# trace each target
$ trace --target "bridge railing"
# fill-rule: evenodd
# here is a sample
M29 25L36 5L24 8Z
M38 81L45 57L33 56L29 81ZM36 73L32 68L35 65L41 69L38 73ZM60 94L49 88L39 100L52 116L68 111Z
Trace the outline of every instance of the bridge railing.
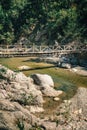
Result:
M4 47L0 47L0 54L3 53L1 54L10 53L8 54L17 53L63 53L67 52L65 53L70 52L74 52L72 53L77 52L77 53L82 52L87 52L87 45L77 45L79 46L75 45L65 45L51 46L41 46L34 45L27 47L28 46L24 47L19 47L11 46L13 47L8 46L6 49L6 47L2 48Z

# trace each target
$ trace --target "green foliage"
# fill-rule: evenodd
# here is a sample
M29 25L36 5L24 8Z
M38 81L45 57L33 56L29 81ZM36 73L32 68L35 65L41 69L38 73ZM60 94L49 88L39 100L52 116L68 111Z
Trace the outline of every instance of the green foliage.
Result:
M57 40L62 43L66 43L75 40L82 40L87 41L87 7L86 9L87 4L87 0L82 1L78 0L62 0L64 1L58 0L0 0L0 43L10 44L18 40L21 36L29 37L31 33L36 32L42 28L46 28L46 36L48 40L53 41L56 39Z
M22 96L22 102L20 102L24 105L34 105L35 103L35 98L31 93L28 95L25 94L27 93L23 93Z
M36 123L32 126L33 127L28 130L42 130L40 126L39 127L37 123Z
M21 118L23 119L18 119L16 123L18 128L20 129L18 130L25 130L24 126L23 117Z
M23 118L22 116L22 118L17 120L16 123L16 124L19 129L20 130L25 130L25 124ZM30 128L28 129L31 130L42 130L41 127L36 124L38 123L36 123Z
M78 21L78 26L80 29L81 34L82 38L83 39L87 41L87 0L82 1L78 0L76 0L77 7Z
M0 73L2 73L6 74L6 71L8 71L4 68L0 68Z

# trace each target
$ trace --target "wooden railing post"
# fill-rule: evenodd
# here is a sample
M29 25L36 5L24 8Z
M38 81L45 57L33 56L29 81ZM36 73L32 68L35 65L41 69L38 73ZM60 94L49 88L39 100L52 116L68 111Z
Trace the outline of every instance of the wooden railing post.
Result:
M42 48L40 45L40 50L39 50L41 53L41 48Z
M34 42L32 48L34 54L34 49L35 47Z

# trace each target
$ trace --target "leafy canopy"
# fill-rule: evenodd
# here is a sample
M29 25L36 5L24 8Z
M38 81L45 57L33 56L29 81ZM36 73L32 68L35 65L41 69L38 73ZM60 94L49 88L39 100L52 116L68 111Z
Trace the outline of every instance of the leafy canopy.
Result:
M25 37L29 37L31 34L35 32L36 33L39 31L37 30L46 29L46 38L51 41L54 41L55 39L62 43L65 43L70 42L74 40L87 41L87 0L82 1L78 0L0 0L0 43L8 44L13 43L23 36Z

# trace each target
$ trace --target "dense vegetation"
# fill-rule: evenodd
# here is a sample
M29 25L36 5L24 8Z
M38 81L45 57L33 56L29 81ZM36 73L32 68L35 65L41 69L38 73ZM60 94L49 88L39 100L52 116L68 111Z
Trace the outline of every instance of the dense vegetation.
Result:
M8 44L17 42L21 37L25 37L29 39L29 41L37 42L37 44L40 40L41 35L43 37L41 42L43 43L45 40L46 39L48 40L46 44L48 44L56 40L61 43L67 43L73 41L79 41L86 42L87 40L87 0L0 0L0 43Z

